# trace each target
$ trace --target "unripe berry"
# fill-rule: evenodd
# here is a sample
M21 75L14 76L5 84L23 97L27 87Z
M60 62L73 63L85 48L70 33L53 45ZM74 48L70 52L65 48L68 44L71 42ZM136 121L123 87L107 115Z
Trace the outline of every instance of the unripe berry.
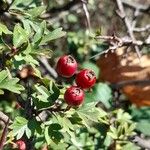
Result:
M96 81L96 77L94 72L92 70L88 69L85 69L81 71L76 75L76 79L75 79L77 86L78 86L83 89L87 89L93 87Z
M24 141L23 140L20 140L16 141L17 146L19 150L26 150L26 145Z
M64 95L64 98L67 104L71 106L78 106L83 103L84 99L84 91L78 87L74 86L71 86L71 87L67 89Z
M60 76L68 78L74 75L77 69L77 63L75 59L70 55L67 55L60 57L57 63L56 70L57 72Z

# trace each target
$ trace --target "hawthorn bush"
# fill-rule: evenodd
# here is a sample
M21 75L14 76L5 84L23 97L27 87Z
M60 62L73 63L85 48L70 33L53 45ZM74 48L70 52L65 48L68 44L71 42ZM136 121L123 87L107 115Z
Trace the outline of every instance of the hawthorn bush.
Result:
M100 30L95 30L91 31L91 26L88 19L88 15L87 4L83 1L61 1L55 0L51 2L44 0L17 0L9 1L1 0L0 3L0 91L0 131L1 135L0 144L0 149L11 150L9 149L30 150L48 150L52 149L57 150L74 150L79 149L92 150L96 149L137 150L141 148L134 142L133 138L141 133L148 136L149 131L145 131L149 124L148 119L142 119L142 113L149 115L149 108L144 108L138 109L127 101L125 105L119 104L119 100L116 97L116 92L119 96L120 92L114 90L110 84L104 81L99 82L99 76L101 72L100 68L96 65L96 58L102 53L110 47L110 43L98 41L94 38L102 34ZM82 13L81 17L76 14L70 8L76 5L83 6ZM90 12L97 11L96 4L99 1L89 0L89 7ZM85 21L79 22L80 17L84 18L82 15L87 16L87 28L82 27ZM123 95L120 96L124 100L128 99ZM66 11L67 15L63 16Z

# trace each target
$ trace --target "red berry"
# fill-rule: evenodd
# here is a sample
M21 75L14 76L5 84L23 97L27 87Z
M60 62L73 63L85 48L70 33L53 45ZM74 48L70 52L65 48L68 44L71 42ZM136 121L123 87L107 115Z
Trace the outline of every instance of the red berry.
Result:
M76 81L75 79L77 86L78 86L84 89L90 88L93 87L96 81L96 77L94 72L92 70L86 69L81 71L77 74L76 79Z
M67 89L64 95L64 98L67 104L71 106L78 106L83 103L84 99L84 91L78 87L74 86L71 86L71 87Z
M75 73L77 69L77 63L75 59L70 55L67 55L60 57L57 63L56 70L59 75L64 77L68 77L66 78L73 76Z
M16 143L18 147L19 150L26 150L26 145L24 141L23 140L19 140L17 141L16 142Z

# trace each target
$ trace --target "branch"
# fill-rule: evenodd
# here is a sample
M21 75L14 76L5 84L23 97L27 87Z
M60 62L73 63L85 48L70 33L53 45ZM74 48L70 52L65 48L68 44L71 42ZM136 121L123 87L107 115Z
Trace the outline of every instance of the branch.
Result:
M137 40L139 41L134 41L129 37L128 36L124 37L121 38L116 36L117 35L112 35L114 36L96 36L95 39L100 39L106 41L108 44L109 42L109 48L95 55L90 58L91 59L95 57L100 56L100 55L108 53L110 51L114 51L119 48L122 47L126 46L128 47L133 45L134 46L140 46L149 45L150 43L148 39L147 39L144 41Z
M148 30L150 30L150 24L146 25L145 27L137 28L133 28L133 31L136 32L144 32Z
M1 120L6 124L9 118L7 115L0 111L0 120ZM9 122L12 122L10 119Z
M132 141L141 147L146 149L150 149L150 139L145 139L138 136L135 136L134 140Z
M127 0L122 0L122 4L123 3L127 6L134 9L138 10L142 12L148 12L149 14L150 10L150 5L144 5L138 4L130 0L131 1Z
M61 101L56 101L53 105L47 108L43 108L39 110L38 109L38 113L40 113L44 111L49 111L50 113L57 112L65 112L71 109L71 106L67 106L66 108L61 108Z
M137 46L149 45L150 43L149 43L145 41L144 42L139 40L134 41L129 37L128 36L124 37L121 38L116 36L117 35L112 35L114 36L96 36L95 39L101 39L107 41L109 44L114 45L118 45L118 48L124 46L138 45Z
M10 121L9 118L8 118L5 124L6 124L3 130L0 140L0 150L3 150L3 148L6 138L8 129L9 121Z
M55 79L59 76L58 75L56 71L54 70L56 69L54 69L49 65L48 60L44 57L43 57L39 59L41 63L48 72L50 75L51 76Z
M133 32L130 21L129 20L127 16L126 15L123 4L121 0L116 0L116 1L119 11L117 11L117 13L123 20L128 31L128 33L134 43L136 40L136 39L133 33ZM139 58L141 58L141 54L138 46L136 44L134 47L137 54Z
M90 17L87 6L87 1L85 0L81 0L83 9L86 17L87 23L87 25L90 32L91 29Z

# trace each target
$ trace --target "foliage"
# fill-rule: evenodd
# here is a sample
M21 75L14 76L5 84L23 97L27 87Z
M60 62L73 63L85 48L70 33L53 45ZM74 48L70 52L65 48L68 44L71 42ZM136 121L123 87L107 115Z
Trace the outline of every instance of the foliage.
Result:
M3 92L4 88L6 90L12 91L11 92L20 94L21 92L20 91L24 90L24 87L16 83L20 80L17 78L13 78L9 77L10 73L11 72L7 72L6 70L4 70L0 72L0 80L1 78L0 83L0 94L4 94L4 90Z
M125 107L121 105L117 105L121 101L115 96L116 92L109 84L103 81L99 81L99 76L101 76L101 70L96 63L96 56L108 48L108 43L102 41L98 42L92 37L101 34L101 29L93 30L92 34L86 29L82 28L82 23L78 25L79 16L70 10L69 15L60 20L62 14L54 15L57 10L56 6L60 9L65 9L65 6L71 1L57 1L51 2L36 0L15 0L10 3L7 1L2 0L2 6L9 6L3 7L2 12L6 20L0 20L0 107L0 111L4 112L9 116L10 120L7 137L4 145L4 149L16 148L14 143L20 139L24 140L29 150L34 148L38 150L43 148L58 150L67 150L85 149L89 150L100 149L105 150L109 149L126 150L136 150L140 149L131 139L140 133L150 137L149 126L149 122L150 112L148 107L142 108L129 107L129 102ZM97 78L97 82L93 88L85 90L85 99L83 105L76 107L71 107L66 104L64 98L64 94L66 90L70 85L74 85L74 80L75 76L66 79L58 76L55 68L58 57L63 54L70 54L74 56L78 62L79 69L89 68L95 72ZM89 6L90 11L96 10L96 2L89 0ZM4 129L0 129L1 134ZM60 4L63 8L59 7ZM1 5L0 12L1 14Z
M149 107L143 107L139 109L132 107L131 109L131 113L135 122L137 123L136 129L145 135L149 136L150 134L149 129L149 125L150 121L146 118L149 118L150 114L150 112Z

